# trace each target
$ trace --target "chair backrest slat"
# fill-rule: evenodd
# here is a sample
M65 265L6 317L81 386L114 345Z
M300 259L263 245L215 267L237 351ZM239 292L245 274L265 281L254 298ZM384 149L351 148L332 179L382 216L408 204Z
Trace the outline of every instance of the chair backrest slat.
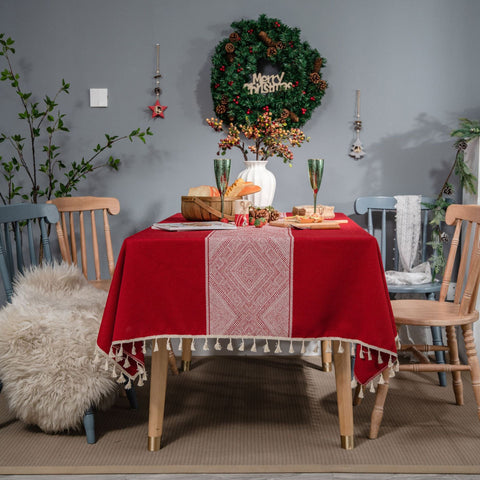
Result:
M95 280L101 280L100 264L99 253L97 232L95 220L95 212L93 209L90 213L91 217L91 224L92 246L94 258Z
M444 279L442 283L442 290L447 289L451 279L454 264L457 254L460 254L460 265L458 270L456 292L454 303L460 303L460 310L461 314L469 313L475 309L480 277L480 231L478 225L480 222L480 205L451 205L447 208L445 221L449 225L455 225L455 232L452 240L445 270ZM460 250L460 236L463 239ZM462 232L462 225L464 228Z
M387 261L387 245L389 245L389 225L394 226L397 200L393 197L381 196L358 197L355 202L355 212L362 215L367 213L367 231L373 236L378 230L378 219L376 225L374 214L377 212L380 216L380 232L379 244L383 265L388 268ZM421 203L421 219L422 223L420 251L422 262L427 261L428 220L429 209L425 204L429 204L434 203L432 199L428 197L422 196ZM396 235L391 235L393 246L392 251L393 269L398 270L399 264L398 248L396 248Z
M54 203L61 213L61 226L57 225L57 230L60 248L64 260L77 265L80 261L77 251L76 237L79 237L82 270L86 278L89 279L88 268L89 266L86 237L89 232L92 242L90 265L93 259L94 275L95 280L102 280L102 265L100 260L102 256L100 252L99 235L102 231L96 221L103 221L103 230L105 239L106 255L109 277L113 276L115 265L108 215L115 215L119 213L120 209L119 201L115 198L103 197L64 197L51 200L47 203ZM90 228L85 222L85 216L90 213ZM67 227L65 212L69 212L69 226ZM96 211L102 212L102 216L97 218ZM77 229L75 222L77 215L79 224ZM68 244L68 248L61 245Z
M115 266L114 256L113 251L112 245L111 234L107 213L107 209L103 209L104 228L105 240L107 256L108 268L109 268L110 276L113 277Z
M80 248L82 267L83 274L88 278L88 273L87 252L86 245L85 230L84 217L84 213L82 210L79 214L80 237Z
M54 205L38 204L19 204L15 205L0 206L0 225L2 225L3 238L0 238L0 273L8 302L12 299L14 274L23 272L28 265L38 265L41 261L52 262L52 257L48 237L47 224L56 224L59 219L58 211ZM24 256L24 247L28 250L28 254ZM27 238L26 243L21 239ZM24 261L28 259L28 264Z
M33 234L32 220L30 218L27 222L28 244L29 255L30 259L30 263L33 265L38 265L38 262L35 255L35 250ZM43 239L41 237L41 243L43 243Z

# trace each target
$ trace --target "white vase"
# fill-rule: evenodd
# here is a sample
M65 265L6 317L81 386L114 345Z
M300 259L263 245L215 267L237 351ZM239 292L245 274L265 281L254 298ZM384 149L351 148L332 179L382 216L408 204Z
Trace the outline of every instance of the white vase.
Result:
M276 180L274 174L266 168L268 161L244 161L246 168L240 172L237 178L241 178L261 187L261 191L250 195L246 196L247 200L251 201L253 206L260 207L264 207L272 205L276 187Z

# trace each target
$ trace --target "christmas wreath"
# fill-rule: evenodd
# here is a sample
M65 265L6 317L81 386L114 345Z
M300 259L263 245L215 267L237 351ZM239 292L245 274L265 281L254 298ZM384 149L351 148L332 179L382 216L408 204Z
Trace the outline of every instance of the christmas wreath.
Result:
M278 20L261 15L258 20L242 20L231 24L233 32L219 43L212 58L211 89L215 112L218 117L228 123L243 123L249 115L256 119L265 112L270 112L273 118L281 118L289 126L301 126L310 118L313 111L320 104L328 84L322 79L321 70L327 62L316 49L312 49L307 42L300 42L300 29L288 27ZM271 75L263 75L262 70L268 64L279 72Z

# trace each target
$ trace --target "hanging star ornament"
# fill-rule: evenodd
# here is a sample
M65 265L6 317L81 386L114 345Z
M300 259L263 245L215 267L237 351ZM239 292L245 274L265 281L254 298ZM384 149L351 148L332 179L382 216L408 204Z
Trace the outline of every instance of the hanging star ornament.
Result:
M153 106L151 106L147 107L151 110L152 110L152 118L159 117L164 118L164 111L169 107L160 105L159 100L157 100Z
M156 103L148 108L152 111L152 118L159 117L164 118L164 111L169 107L160 105L159 98L161 92L160 85L160 79L161 77L159 69L159 44L156 44L156 69L154 77L155 81L155 87L154 92L156 96Z

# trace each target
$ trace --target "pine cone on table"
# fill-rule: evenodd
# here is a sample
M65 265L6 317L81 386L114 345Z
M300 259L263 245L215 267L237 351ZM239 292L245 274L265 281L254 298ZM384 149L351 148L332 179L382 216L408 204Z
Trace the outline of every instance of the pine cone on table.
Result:
M269 221L272 222L278 220L280 217L280 212L274 209L273 209L269 211L270 217Z
M270 218L270 213L268 209L264 208L261 208L256 210L255 215L256 218L265 218L268 222Z

